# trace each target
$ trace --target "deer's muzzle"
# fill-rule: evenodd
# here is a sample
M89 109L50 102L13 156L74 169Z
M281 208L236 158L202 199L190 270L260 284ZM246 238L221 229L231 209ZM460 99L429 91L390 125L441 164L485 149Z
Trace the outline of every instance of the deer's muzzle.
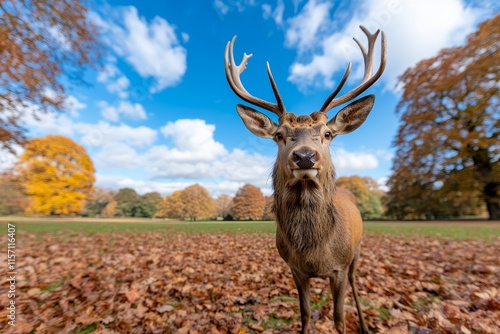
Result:
M293 151L293 156L292 158L293 162L298 168L303 169L308 169L313 168L317 161L317 155L316 151L310 149L305 147L304 147L294 152Z

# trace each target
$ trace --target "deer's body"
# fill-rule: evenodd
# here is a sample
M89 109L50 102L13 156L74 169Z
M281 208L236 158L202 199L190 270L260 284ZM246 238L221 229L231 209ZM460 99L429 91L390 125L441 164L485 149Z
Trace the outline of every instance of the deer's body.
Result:
M290 267L299 294L302 328L302 333L308 333L310 315L309 292L311 277L329 278L334 302L334 320L337 331L345 334L345 326L343 305L347 282L351 285L357 309L361 333L368 333L368 329L364 322L355 284L355 271L359 256L362 231L362 220L353 195L349 191L335 187L335 171L330 154L330 144L335 136L352 132L364 122L375 101L373 94L352 102L340 111L329 121L326 113L335 106L348 102L360 94L375 82L382 73L385 66L385 39L382 37L382 58L379 70L372 77L373 48L379 32L372 34L362 27L368 38L368 51L356 40L362 51L365 61L365 74L360 85L344 96L335 98L345 83L350 71L350 64L339 85L327 99L320 110L307 115L297 116L286 111L276 86L268 65L268 73L278 104L273 104L250 95L243 86L239 77L251 55L244 54L241 65L235 65L233 54L234 37L227 45L225 58L226 76L231 87L236 94L246 101L271 111L279 116L279 124L275 123L267 116L247 106L237 104L237 110L245 125L251 132L260 137L273 139L278 147L278 154L273 171L274 202L273 207L277 223L276 244L280 255Z
M339 272L347 270L352 261L360 245L362 230L362 220L355 203L351 201L351 194L346 189L339 189L325 199L328 199L319 203L310 203L320 194L309 194L310 190L305 189L302 197L299 201L283 198L279 199L280 195L275 193L275 213L277 225L276 242L277 248L281 256L293 271L303 276L328 278L336 276ZM286 207L290 210L280 210L276 208Z

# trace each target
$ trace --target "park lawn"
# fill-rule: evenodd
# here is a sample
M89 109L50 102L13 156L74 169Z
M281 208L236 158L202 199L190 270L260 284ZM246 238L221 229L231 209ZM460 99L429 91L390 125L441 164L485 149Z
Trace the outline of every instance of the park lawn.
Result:
M84 219L80 220L72 218L70 222L60 218L53 219L49 218L23 219L19 220L2 218L0 222L0 228L6 231L7 223L14 223L18 232L27 232L36 234L49 233L62 234L71 233L109 233L129 231L133 232L146 231L153 231L163 233L175 232L192 233L275 233L276 227L274 221L256 221L234 222L212 221L189 222L173 220L146 220L136 221L128 219L118 220L114 219L109 221L102 219ZM386 222L364 222L364 232L378 234L382 233L412 237L422 236L457 239L492 239L500 237L500 223L481 221L466 221L424 222L404 222L400 221Z

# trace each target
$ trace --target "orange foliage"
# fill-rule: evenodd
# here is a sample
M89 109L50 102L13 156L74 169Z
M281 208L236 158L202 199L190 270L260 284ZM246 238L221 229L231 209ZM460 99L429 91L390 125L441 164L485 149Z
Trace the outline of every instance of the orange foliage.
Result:
M500 162L499 147L500 123L498 117L499 106L500 58L500 14L480 24L477 31L469 36L464 46L441 50L437 56L420 62L401 76L402 96L397 109L401 116L401 125L394 143L397 148L394 164L394 172L389 181L390 195L389 210L392 216L402 218L444 218L480 212L481 202L487 207L491 219L500 219Z
M27 209L26 213L47 215L51 214L62 215L71 215L79 213L83 207L84 201L90 192L95 181L95 170L92 162L84 148L67 137L56 135L49 135L43 138L36 138L31 140L26 144L25 149L17 164L17 169L21 180L26 192L32 199L32 203Z
M49 110L63 110L65 90L63 82L79 82L83 72L89 65L95 68L101 57L99 35L95 24L88 17L87 1L83 0L66 1L62 0L23 0L0 1L0 88L0 111L8 111L8 117L0 117L0 149L4 148L12 151L12 145L24 143L24 130L19 123L25 112L39 113ZM38 108L31 108L34 104Z
M264 196L259 188L249 184L245 184L242 188L239 189L233 200L233 211L236 219L246 219L259 220L263 218L266 201Z
M180 191L175 191L170 195L164 198L158 203L155 217L170 218L185 218L187 217L193 220L200 218L210 218L216 215L216 204L214 200L206 189L200 185L196 184L188 187Z
M216 209L215 206L215 202L206 189L200 185L196 184L186 187L182 192L181 197L184 207L184 215L194 220L198 218L205 218L214 217Z
M165 197L158 203L157 208L157 212L155 213L155 217L164 218L184 218L184 207L181 196L182 196L182 191L178 190L179 191L175 191L170 195Z

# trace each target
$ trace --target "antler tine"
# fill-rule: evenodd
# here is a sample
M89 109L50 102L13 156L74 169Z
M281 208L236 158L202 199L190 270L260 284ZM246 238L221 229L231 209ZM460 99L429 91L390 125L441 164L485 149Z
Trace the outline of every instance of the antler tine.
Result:
M336 88L329 96L325 101L320 110L320 112L324 112L325 113L330 109L333 107L328 107L330 103L340 91L343 87L350 73L351 69L352 63L349 63L349 64L344 75Z
M347 102L357 97L377 81L385 69L386 63L386 38L384 32L382 32L381 45L381 59L379 68L373 77L372 74L374 45L381 30L377 30L374 34L370 34L368 30L364 26L360 26L361 30L364 32L368 39L368 52L364 47L355 37L354 39L360 48L363 55L365 66L365 72L361 83L355 88L346 94L338 98L335 97L343 86L349 74L347 70L337 88L334 91L326 100L320 110L320 112L326 113L331 109ZM351 64L349 64L348 71L350 68Z
M266 62L266 65L269 79L275 96L277 101L277 105L279 109L283 111L283 113L286 113L284 105L282 99L280 95L276 84L275 83L270 67L269 62Z
M239 66L235 64L233 51L234 43L236 36L235 36L226 44L225 53L225 70L227 81L234 92L242 99L252 104L272 112L279 116L281 116L286 113L282 100L274 80L268 62L267 65L267 69L272 88L276 98L277 105L255 97L246 90L241 82L240 77L241 74L246 68L247 63L252 54L248 55L244 53L243 58Z

